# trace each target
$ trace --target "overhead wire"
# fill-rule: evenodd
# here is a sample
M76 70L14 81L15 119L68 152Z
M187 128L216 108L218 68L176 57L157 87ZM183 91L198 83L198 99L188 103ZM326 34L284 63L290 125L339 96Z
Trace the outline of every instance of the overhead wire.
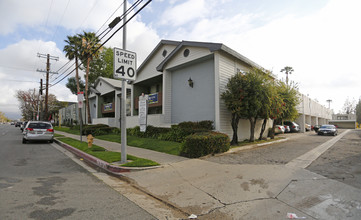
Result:
M131 10L132 10L140 4L143 0L137 0L130 8L126 10L125 15L122 15L122 17L123 17L128 14L129 14ZM112 28L111 28L108 26L101 34L97 36L100 42L102 38L110 32ZM98 30L96 33L98 33L100 30L110 19L116 12L124 3L123 1L123 3L118 6L118 7L109 17ZM52 80L52 82L56 80L60 77L66 73L67 72L63 72ZM57 71L55 72L58 72L65 66L73 60L70 60L65 64ZM101 35L107 31L108 31L104 36L100 38ZM94 42L89 42L90 44ZM69 68L66 70L67 71ZM74 65L73 63L72 65Z
M99 50L105 44L120 30L130 21L141 11L153 0L149 0L139 9L128 19L115 31L112 35L99 46L90 54L89 53L88 57L91 56ZM119 21L123 20L125 17L127 15L139 5L143 0L138 0L122 15L120 20ZM56 82L52 84L49 88L55 86L75 71L76 68L75 67L72 71L67 74L62 78ZM81 66L83 64L82 60L81 62ZM110 31L107 32L107 33L108 34ZM129 10L130 9L132 10Z

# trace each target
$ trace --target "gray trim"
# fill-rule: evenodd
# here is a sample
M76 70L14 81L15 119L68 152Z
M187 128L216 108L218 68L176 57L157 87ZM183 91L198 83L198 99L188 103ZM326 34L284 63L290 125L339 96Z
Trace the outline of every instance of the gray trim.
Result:
M100 95L101 93L99 91L92 87L90 87L90 91L96 94L96 95Z
M156 68L158 72L163 72L164 68L167 63L173 56L175 54L183 47L185 46L202 47L207 48L212 52L218 51L222 51L232 56L237 58L244 62L253 67L257 67L258 68L263 69L262 67L249 59L221 43L214 43L202 42L186 41L182 41Z
M164 40L161 40L157 45L147 57L142 63L137 70L137 72L141 71L141 70L146 64L160 48L163 45L178 45L182 42L178 41Z
M97 86L100 81L101 80L106 83L112 87L116 89L121 89L121 80L111 79L102 77L98 77L94 84L93 88L96 88Z

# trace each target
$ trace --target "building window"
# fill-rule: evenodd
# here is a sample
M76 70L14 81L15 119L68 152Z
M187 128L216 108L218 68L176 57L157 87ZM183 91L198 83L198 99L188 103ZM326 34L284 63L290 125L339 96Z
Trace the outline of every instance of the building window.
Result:
M165 57L166 57L167 53L167 50L164 49L162 53L162 56Z
M190 53L189 49L185 49L183 53L184 57L188 57Z
M158 83L156 86L156 92L159 92L160 86Z

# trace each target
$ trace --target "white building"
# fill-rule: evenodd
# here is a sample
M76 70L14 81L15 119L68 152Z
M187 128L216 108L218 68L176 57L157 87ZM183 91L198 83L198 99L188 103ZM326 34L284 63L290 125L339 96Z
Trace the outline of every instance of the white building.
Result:
M220 43L213 43L182 41L175 41L161 40L138 69L136 81L131 85L127 85L127 127L133 127L138 125L138 98L142 93L149 94L152 100L149 106L148 125L167 127L185 121L195 121L210 120L214 122L215 130L225 133L232 137L233 131L231 125L231 115L220 96L225 91L229 78L238 72L245 72L254 67L261 68L260 66L232 49ZM100 77L91 90L90 96L90 106L93 123L103 123L115 127L119 127L120 115L121 81L113 80ZM309 124L318 124L331 118L329 112L317 103L305 98L299 108L301 121L309 122ZM249 120L241 120L238 129L238 136L240 140L249 138ZM258 121L255 131L255 135L259 133L262 121ZM272 123L268 123L269 128Z

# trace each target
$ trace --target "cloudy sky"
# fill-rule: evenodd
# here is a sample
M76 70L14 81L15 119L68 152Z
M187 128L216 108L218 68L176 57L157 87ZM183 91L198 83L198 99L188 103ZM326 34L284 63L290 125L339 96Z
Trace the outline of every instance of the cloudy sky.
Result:
M271 71L281 79L286 75L279 72L284 66L291 66L295 70L289 78L299 84L300 91L323 105L328 106L326 100L331 99L331 107L336 113L340 111L346 99L357 100L361 97L361 71L359 66L361 59L361 0L356 0L158 0L154 0L128 24L127 49L137 53L139 66L161 39L174 40L200 41L222 43ZM45 81L45 74L35 70L45 69L46 59L37 57L37 53L48 54L59 58L59 61L51 60L51 71L59 71L58 75L52 75L50 83L58 82L65 74L64 70L60 68L68 61L63 53L64 41L67 35L74 35L83 31L92 31L100 33L115 17L122 14L123 7L120 0L0 0L0 111L10 118L20 118L19 104L14 96L17 90L38 89L40 78ZM50 93L55 94L60 101L75 101L76 97L65 87L66 79L50 88ZM122 47L122 35L120 30L105 46ZM132 0L128 2L128 7L136 1Z

